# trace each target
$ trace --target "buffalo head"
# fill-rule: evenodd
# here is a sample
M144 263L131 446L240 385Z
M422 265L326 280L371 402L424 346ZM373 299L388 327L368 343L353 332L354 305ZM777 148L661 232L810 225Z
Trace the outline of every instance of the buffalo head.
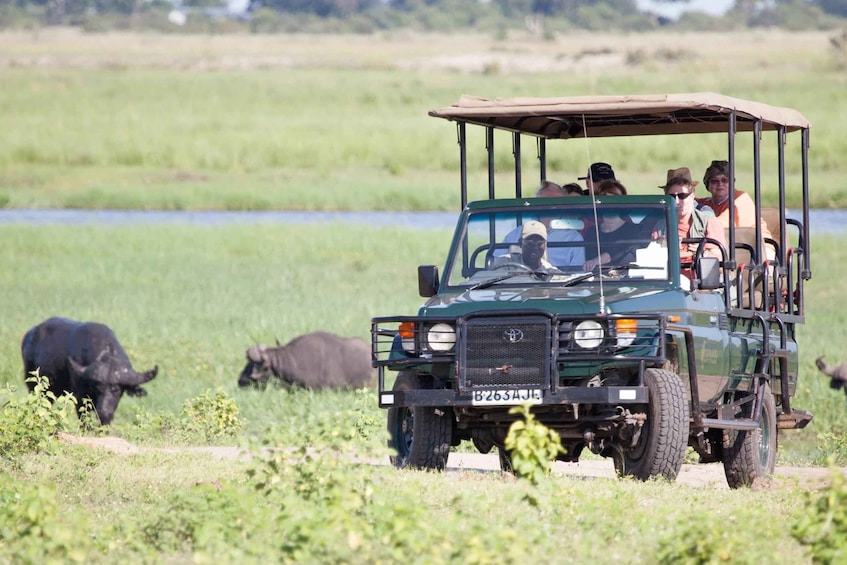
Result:
M237 384L242 387L266 385L269 380L274 374L271 365L267 345L263 344L259 344L248 348L246 352L247 364L241 373Z
M83 398L90 397L102 424L109 424L113 417L121 396L125 392L133 396L142 396L147 393L139 386L157 377L158 365L146 372L138 372L130 367L117 362L101 353L96 360L84 366L70 357L66 358L70 371L72 384L80 402Z

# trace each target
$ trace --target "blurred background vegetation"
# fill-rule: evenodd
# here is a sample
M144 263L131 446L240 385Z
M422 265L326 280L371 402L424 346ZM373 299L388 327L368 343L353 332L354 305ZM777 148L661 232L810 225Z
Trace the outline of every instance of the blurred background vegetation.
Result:
M381 30L404 28L439 32L469 28L504 33L509 29L528 28L541 35L565 32L570 29L644 31L666 26L678 29L739 29L747 27L781 27L789 29L830 29L843 23L847 8L846 0L737 0L727 12L716 18L693 10L675 21L651 11L647 3L634 0L3 0L0 4L0 28L64 25L78 26L90 31L122 29L170 31L267 32L371 33ZM686 4L689 0L658 0L655 4Z

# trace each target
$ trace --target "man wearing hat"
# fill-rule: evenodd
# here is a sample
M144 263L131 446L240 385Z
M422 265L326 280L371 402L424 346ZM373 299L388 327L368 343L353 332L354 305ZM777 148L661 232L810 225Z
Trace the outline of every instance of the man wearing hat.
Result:
M583 193L587 195L594 193L594 187L602 181L605 180L617 180L614 172L612 168L608 163L601 162L597 162L590 165L586 176L578 177L578 180L585 180L587 189Z
M701 238L705 237L713 239L726 247L723 227L713 214L696 210L693 196L697 181L693 181L689 168L685 167L668 170L666 184L659 186L667 196L673 199L677 207L678 225L678 235L680 240L687 238ZM680 243L680 262L690 262L693 258L699 243ZM723 258L720 249L712 243L707 243L704 247L704 256ZM692 268L685 268L681 273L691 279L695 277Z
M524 223L521 232L521 236L519 240L520 252L512 253L497 258L494 264L494 268L516 263L520 263L534 270L547 270L556 271L555 267L548 261L544 257L547 247L547 230L542 222L535 220L531 220Z

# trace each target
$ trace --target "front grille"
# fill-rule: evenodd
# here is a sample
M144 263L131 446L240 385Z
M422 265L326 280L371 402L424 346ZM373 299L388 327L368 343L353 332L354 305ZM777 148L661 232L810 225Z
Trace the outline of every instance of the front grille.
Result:
M458 367L461 389L466 390L492 387L505 388L548 387L552 353L552 324L549 318L539 316L499 317L477 317L465 320L458 328L458 343L463 345L459 353Z

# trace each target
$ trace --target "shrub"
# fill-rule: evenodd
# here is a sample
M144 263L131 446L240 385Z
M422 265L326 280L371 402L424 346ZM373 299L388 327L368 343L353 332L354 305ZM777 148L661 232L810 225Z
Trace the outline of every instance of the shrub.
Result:
M34 383L34 388L31 394L17 397L13 396L15 391L8 383L5 389L0 389L0 394L7 394L11 397L0 406L0 453L7 457L48 450L53 446L56 432L68 431L71 422L75 423L76 398L70 392L58 397L48 388L48 379L36 371L28 381Z
M564 453L560 438L557 433L536 420L529 405L512 407L509 413L522 415L525 420L517 420L511 425L505 441L505 447L510 452L513 471L517 477L527 479L534 484L538 484L551 473L553 464L558 454Z
M808 546L814 562L830 564L847 562L847 479L835 465L834 459L829 460L831 485L819 493L808 493L806 510L792 528L792 536L802 544Z
M56 489L52 485L21 483L4 474L0 474L0 561L15 563L49 563L86 562L91 546L85 514L75 512L73 520L68 520L66 514L58 507Z
M203 437L209 442L221 437L234 436L241 432L243 425L238 416L239 411L236 403L223 389L219 388L214 394L209 390L194 398L189 399L184 402L182 408L182 415L185 421L187 429Z

